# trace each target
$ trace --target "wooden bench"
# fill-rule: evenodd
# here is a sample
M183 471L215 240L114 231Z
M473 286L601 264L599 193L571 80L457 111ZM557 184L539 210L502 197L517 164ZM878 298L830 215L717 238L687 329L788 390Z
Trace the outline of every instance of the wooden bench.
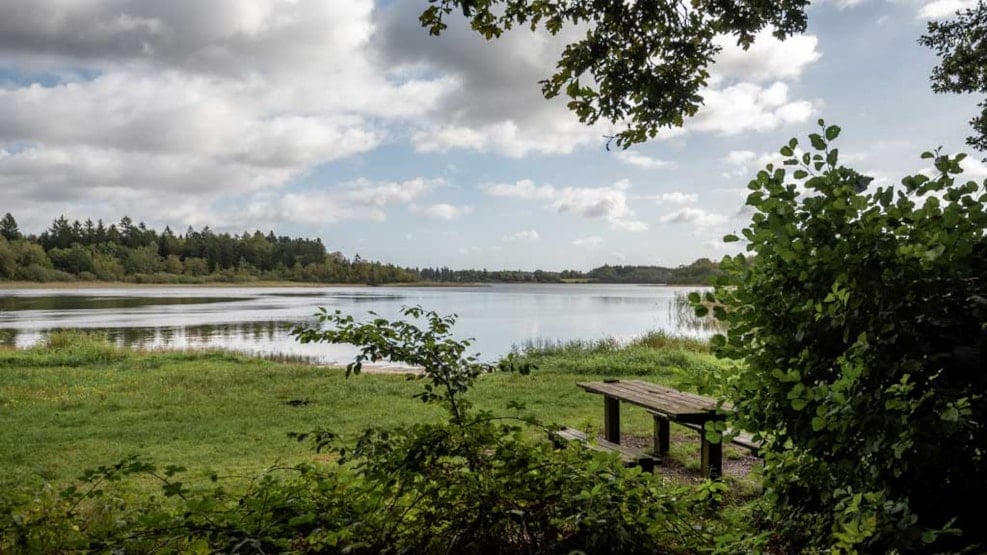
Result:
M604 439L598 439L596 443L591 443L586 433L573 428L565 427L558 430L549 430L549 437L556 445L560 447L571 441L577 442L588 448L603 452L616 452L626 466L640 466L644 471L653 472L656 461L654 456L642 450L611 442Z
M696 426L701 430L706 422L725 420L726 416L715 399L680 391L641 380L606 380L599 382L584 382L576 384L589 393L601 394L604 398L604 435L607 441L620 445L620 403L625 402L645 408L653 417L655 427L653 456L660 460L668 453L670 444L670 422ZM722 442L712 442L706 439L705 434L700 434L701 456L700 468L704 476L713 479L719 479L722 472Z

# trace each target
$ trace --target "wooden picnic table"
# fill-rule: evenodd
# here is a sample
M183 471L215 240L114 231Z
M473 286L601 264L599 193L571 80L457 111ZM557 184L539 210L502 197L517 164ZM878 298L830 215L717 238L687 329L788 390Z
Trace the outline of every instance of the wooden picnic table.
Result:
M606 380L597 382L584 382L576 384L586 392L604 395L604 435L607 441L620 445L620 403L625 402L645 408L653 416L655 425L654 438L654 455L662 459L669 451L670 433L669 428L670 422L678 422L699 430L701 438L701 468L703 475L717 480L722 474L722 442L713 443L706 439L703 428L707 422L725 420L725 415L717 410L718 402L714 399L639 380Z

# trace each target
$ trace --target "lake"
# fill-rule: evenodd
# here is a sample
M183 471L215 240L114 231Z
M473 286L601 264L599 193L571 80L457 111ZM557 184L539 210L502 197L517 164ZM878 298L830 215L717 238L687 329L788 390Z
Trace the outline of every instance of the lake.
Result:
M691 316L683 304L685 295L696 287L577 284L498 284L472 287L300 287L269 288L231 287L167 287L0 290L0 344L25 348L43 340L52 330L81 329L102 333L118 344L140 348L191 349L219 348L274 358L296 358L324 364L348 363L356 352L353 346L297 344L289 333L297 325L314 323L316 308L337 309L363 319L372 311L389 320L399 317L402 306L418 305L441 314L458 314L459 319L454 329L458 338L475 337L473 350L490 362L529 341L593 340L612 337L623 341L653 330L704 338L711 333L709 327Z

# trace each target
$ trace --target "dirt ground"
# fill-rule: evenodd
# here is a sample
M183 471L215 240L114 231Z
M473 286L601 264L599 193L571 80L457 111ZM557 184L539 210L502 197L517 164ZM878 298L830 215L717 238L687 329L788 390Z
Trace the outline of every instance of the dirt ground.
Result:
M742 479L750 475L753 468L761 464L761 459L752 455L745 449L736 449L727 445L723 459L723 476ZM698 482L704 480L697 467L689 468L675 457L666 457L663 462L655 467L655 472L680 482ZM648 451L652 450L652 438L626 434L621 434L621 444ZM698 434L683 435L673 434L671 438L672 445L686 444L694 447L695 457L698 464L700 454L700 442ZM598 438L603 439L602 435Z

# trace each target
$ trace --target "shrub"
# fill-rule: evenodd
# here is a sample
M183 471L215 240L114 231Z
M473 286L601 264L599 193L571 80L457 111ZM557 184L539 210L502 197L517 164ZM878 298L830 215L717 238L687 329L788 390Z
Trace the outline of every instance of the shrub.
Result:
M68 330L59 330L49 334L43 344L32 349L36 355L33 363L40 365L83 366L95 363L107 363L123 359L128 355L126 350L114 344L104 335L97 333ZM28 364L28 361L22 360L20 364Z
M838 151L831 146L840 129L820 123L822 131L809 137L814 152L800 153L795 139L783 148L784 167L767 166L751 183L747 203L755 212L743 235L753 259L740 255L722 261L730 277L721 278L714 294L692 296L700 315L708 310L700 301L714 302L716 315L730 324L728 332L712 340L719 354L747 362L733 386L734 401L742 427L767 434L764 476L774 518L795 548L858 550L867 552L981 550L987 547L987 530L982 525L982 503L987 494L983 472L987 450L987 375L984 371L987 351L987 183L956 182L963 156L923 153L937 174L904 177L901 188L882 187L867 193L869 178L838 164Z
M28 281L46 282L65 281L73 281L77 278L72 274L57 270L37 264L31 264L17 269L16 275L17 279Z

